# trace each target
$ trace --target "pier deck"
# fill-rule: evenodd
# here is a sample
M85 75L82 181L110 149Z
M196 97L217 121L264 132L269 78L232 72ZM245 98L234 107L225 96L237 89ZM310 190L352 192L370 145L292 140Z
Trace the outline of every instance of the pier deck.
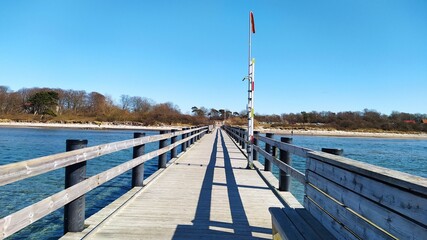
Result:
M281 208L282 204L268 187L256 171L246 169L247 162L246 158L223 130L218 129L211 134L206 135L186 153L146 186L140 189L134 188L133 198L122 203L118 203L114 208L120 206L97 226L89 226L88 230L78 233L68 233L62 239L78 239L82 238L95 239L225 239L272 239L271 216L267 208L276 206Z

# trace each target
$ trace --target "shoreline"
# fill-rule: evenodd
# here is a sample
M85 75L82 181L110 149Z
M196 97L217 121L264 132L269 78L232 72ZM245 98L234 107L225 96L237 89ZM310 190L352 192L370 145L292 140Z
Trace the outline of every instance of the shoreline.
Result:
M290 136L294 135L299 136L313 136L336 137L361 138L375 138L398 139L404 139L423 140L427 140L427 133L421 133L417 134L413 133L397 133L385 132L381 133L369 132L356 132L336 130L330 130L332 131L324 130L285 130L270 128L264 129L256 129L263 133L271 133Z
M121 125L116 125L109 123L93 124L95 123L71 123L67 124L63 123L40 123L18 122L0 122L0 128L42 128L65 129L70 129L93 130L134 130L155 131L175 129L181 129L183 126L135 126L120 124Z
M326 130L286 130L270 128L260 128L256 129L262 133L267 133L267 132L281 135L292 136L292 135L299 136L312 136L335 137L367 138L378 138L401 139L427 140L427 133L421 133L417 134L411 133L390 133L386 132L382 133L364 132L357 132L334 130L330 131ZM40 123L18 122L0 122L0 128L48 128L94 130L134 130L155 131L175 129L182 129L184 126L134 126L121 124L117 125L109 123L103 123L99 124L91 123L82 124L78 123Z

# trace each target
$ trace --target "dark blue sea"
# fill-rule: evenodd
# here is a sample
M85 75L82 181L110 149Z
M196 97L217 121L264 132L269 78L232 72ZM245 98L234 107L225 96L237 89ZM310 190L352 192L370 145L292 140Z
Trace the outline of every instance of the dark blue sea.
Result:
M427 140L387 139L360 138L321 137L309 136L293 136L293 143L314 150L319 150L323 147L336 148L343 148L345 157L412 174L427 177ZM132 138L134 131L102 130L32 129L10 128L0 128L0 165L26 160L57 153L64 152L66 139L87 139L89 142L88 147ZM0 187L0 218L10 214L64 189L64 168L52 172ZM126 192L131 188L131 173L127 172L88 193L86 197L86 217L90 216ZM63 235L63 207L53 213L15 234L9 239L57 239ZM91 176L131 159L133 151L130 149L87 161L87 175ZM157 168L157 158L145 163L146 177L152 174ZM294 181L292 187L292 192L301 200L303 196L303 187ZM304 172L305 159L293 157L293 166ZM158 149L158 143L146 144L146 152ZM157 132L146 132L147 135L159 133ZM278 173L278 169L273 167L273 172ZM280 136L276 135L277 140Z

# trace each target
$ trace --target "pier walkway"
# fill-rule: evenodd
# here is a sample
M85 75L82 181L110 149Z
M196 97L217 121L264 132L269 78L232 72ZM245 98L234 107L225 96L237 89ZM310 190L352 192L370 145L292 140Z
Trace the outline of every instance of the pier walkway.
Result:
M201 239L271 239L272 229L271 216L269 212L269 207L284 207L256 171L246 169L247 162L246 158L230 138L223 130L217 129L212 133L206 135L187 152L146 186L142 188L134 188L130 199L117 201L123 203L113 203L109 208L115 208L113 212L105 213L101 212L88 219L85 224L102 220L100 224L90 226L81 233L67 233L62 239ZM106 219L104 215L109 215Z
M342 149L323 148L321 152L294 145L291 138L281 137L279 142L270 132L264 135L255 134L249 149L253 148L253 169L247 169L248 160L242 149L246 150L248 141L245 129L225 125L220 129L215 129L211 126L206 126L160 131L159 135L146 135L136 132L133 139L87 147L87 140L67 140L67 152L55 154L0 166L0 186L5 185L65 167L65 189L0 219L0 239L8 237L54 211L64 207L64 240L79 239L290 239L424 239L427 234L427 179L417 176L357 161L341 156ZM100 185L130 170L132 171L132 189L89 218L85 218L85 194ZM86 163L91 159L133 147L132 159L92 176L86 176ZM301 204L290 191L291 179L304 185L304 198ZM158 170L144 180L144 163L157 158ZM297 156L304 161L305 167L302 171L293 167L291 156ZM145 144L158 142L160 148L145 153ZM278 179L272 174L272 165L279 169ZM177 154L177 147L181 147L181 154ZM261 162L256 159L262 156Z

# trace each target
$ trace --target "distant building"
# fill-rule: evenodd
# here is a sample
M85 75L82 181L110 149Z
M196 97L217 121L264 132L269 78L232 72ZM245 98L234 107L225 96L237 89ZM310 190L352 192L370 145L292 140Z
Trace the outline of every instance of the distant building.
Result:
M422 119L422 123L425 124L427 124L427 119Z

